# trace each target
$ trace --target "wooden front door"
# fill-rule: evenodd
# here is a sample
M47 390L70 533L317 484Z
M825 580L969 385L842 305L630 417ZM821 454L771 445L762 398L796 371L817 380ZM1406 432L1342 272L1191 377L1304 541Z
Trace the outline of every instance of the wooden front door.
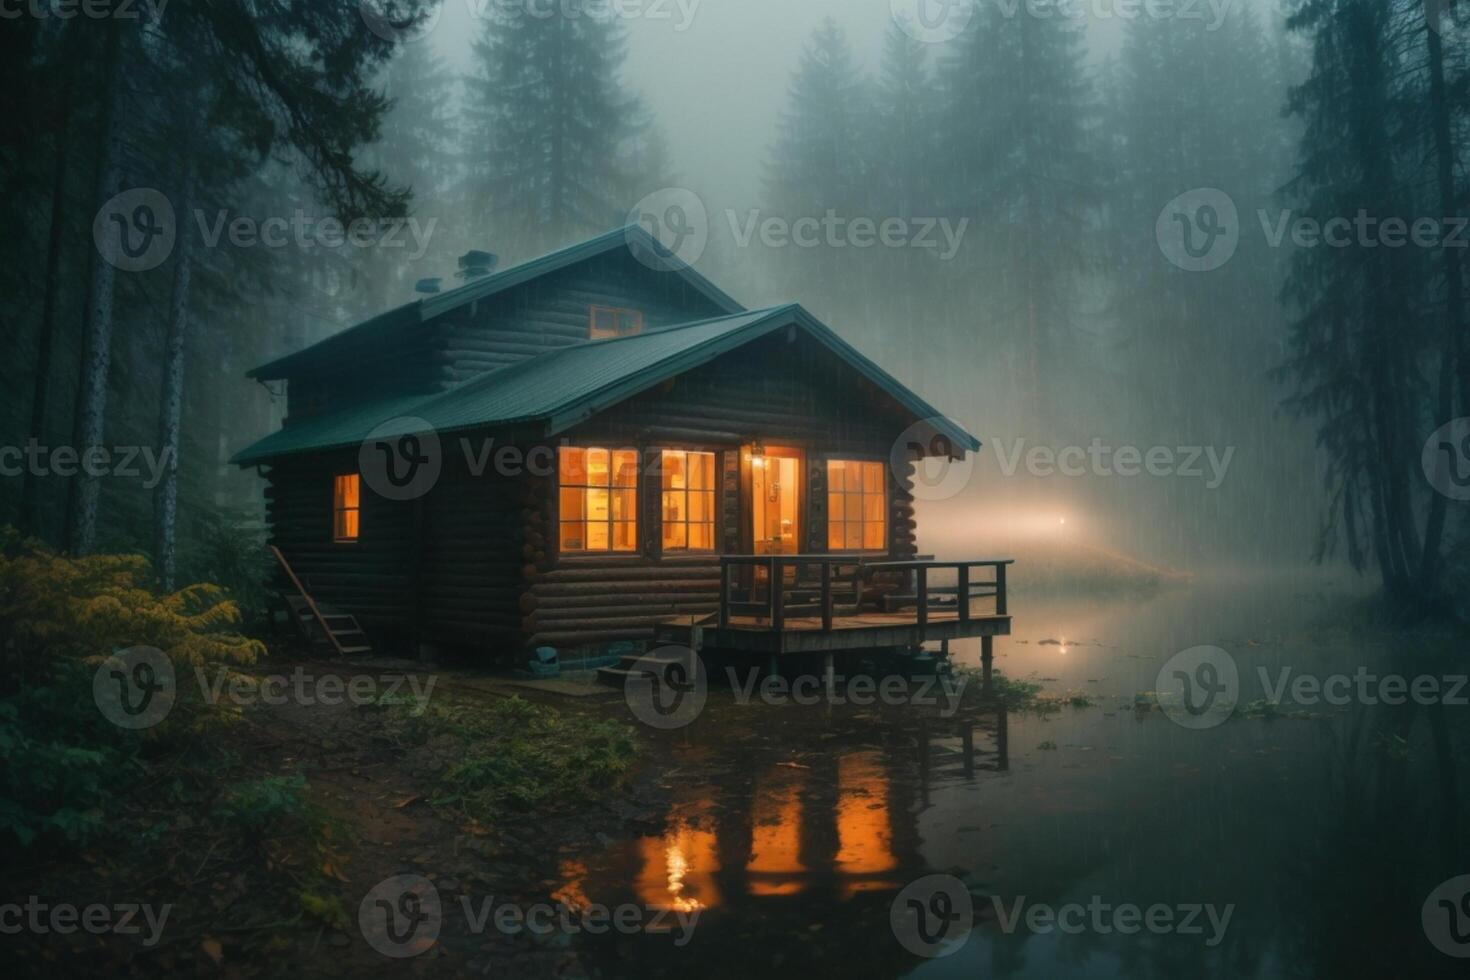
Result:
M804 462L802 451L786 448L764 447L757 451L750 451L749 508L753 554L800 554L804 499L802 489Z

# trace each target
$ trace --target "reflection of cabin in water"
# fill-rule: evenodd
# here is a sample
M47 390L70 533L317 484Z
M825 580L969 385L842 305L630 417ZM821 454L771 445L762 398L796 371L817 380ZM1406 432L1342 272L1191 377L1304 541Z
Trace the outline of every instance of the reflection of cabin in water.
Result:
M912 468L926 459L960 459L980 443L798 306L748 310L633 227L419 299L251 371L252 378L286 385L284 426L234 457L265 476L271 542L326 614L352 615L380 641L511 653L528 647L662 639L767 655L904 646L968 636L990 637L1008 633L1004 562L928 562L917 557Z
M822 910L868 898L885 907L896 891L929 871L918 824L935 786L971 782L1008 769L1008 729L1004 710L977 716L908 721L886 747L803 753L798 764L787 760L789 742L758 743L740 754L750 777L733 785L680 784L661 832L612 847L599 846L562 858L555 899L577 908L631 901L653 909L706 910L766 918L776 923L822 921ZM871 720L860 723L870 736L875 728ZM842 916L834 920L860 921L862 917Z

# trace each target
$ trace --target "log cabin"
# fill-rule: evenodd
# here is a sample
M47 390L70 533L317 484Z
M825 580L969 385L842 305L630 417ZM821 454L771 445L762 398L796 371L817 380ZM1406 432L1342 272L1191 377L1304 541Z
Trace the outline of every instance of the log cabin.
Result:
M283 593L299 592L328 636L335 616L348 620L357 639L346 650L434 648L514 663L535 647L590 650L615 641L675 642L761 654L905 647L967 635L988 638L1008 632L1004 561L934 562L917 556L913 479L926 457L959 459L980 442L872 362L797 304L749 311L638 227L630 227L418 299L250 371L248 377L286 386L283 426L233 457L264 476L270 542L281 562Z

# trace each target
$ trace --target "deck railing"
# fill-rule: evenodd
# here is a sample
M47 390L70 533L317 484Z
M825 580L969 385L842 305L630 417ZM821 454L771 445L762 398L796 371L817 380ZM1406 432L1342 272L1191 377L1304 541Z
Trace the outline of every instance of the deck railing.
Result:
M836 555L727 555L721 557L719 628L729 628L734 616L743 615L766 619L772 631L781 631L790 612L813 608L812 596L824 631L833 630L839 592L848 589L853 603L860 606L866 584L879 572L912 574L915 591L910 595L886 595L884 602L915 605L918 626L927 626L939 596L953 596L959 621L966 622L972 618L971 599L994 597L995 616L1007 616L1006 571L1013 559L943 561L924 559L895 560ZM738 600L731 595L738 569L749 568L748 599ZM956 585L932 585L935 571L955 571ZM757 578L760 571L765 573L765 596L757 602ZM988 579L976 579L975 569L991 568L994 574ZM819 575L815 581L805 577L814 567Z

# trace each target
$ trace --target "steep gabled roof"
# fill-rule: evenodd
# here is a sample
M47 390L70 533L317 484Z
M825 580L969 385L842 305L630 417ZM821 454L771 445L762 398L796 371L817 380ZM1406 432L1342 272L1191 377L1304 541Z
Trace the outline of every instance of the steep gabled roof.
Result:
M799 305L789 305L652 330L637 335L587 343L552 351L467 381L445 392L414 398L385 399L290 425L236 455L232 461L245 466L292 454L356 446L383 423L394 422L403 435L423 430L425 423L438 433L541 422L548 437L557 435L601 411L665 381L787 326L802 330L895 399L917 418L934 420L935 428L950 438L958 449L979 450L980 442L853 348ZM387 429L378 435L400 434Z
M295 368L317 357L328 354L346 339L412 328L465 305L487 298L540 277L622 248L656 258L660 268L676 274L727 313L744 312L744 307L692 267L679 260L641 226L630 225L467 283L443 293L429 295L359 323L312 345L259 366L247 372L247 377L267 380L283 378Z

